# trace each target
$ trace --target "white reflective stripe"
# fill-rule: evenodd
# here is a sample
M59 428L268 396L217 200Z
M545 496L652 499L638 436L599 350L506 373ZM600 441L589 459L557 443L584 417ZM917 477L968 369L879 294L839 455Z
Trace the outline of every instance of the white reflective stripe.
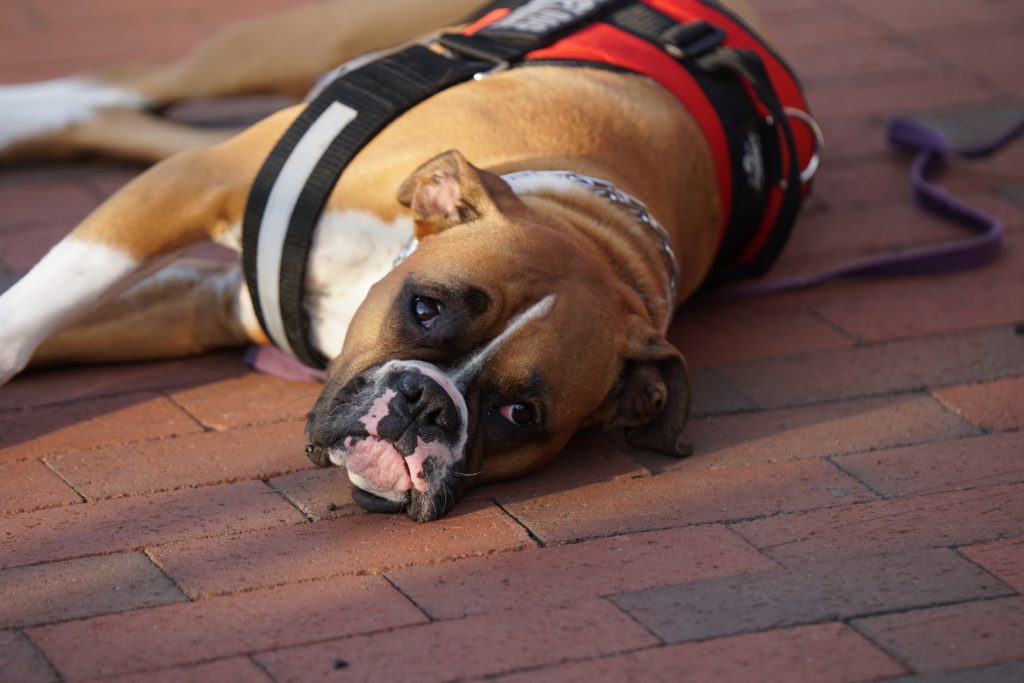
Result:
M294 351L288 342L280 309L279 277L284 244L291 218L299 197L315 167L334 138L357 117L358 111L335 101L313 123L296 146L285 163L269 195L259 230L257 249L257 284L260 306L269 336L281 349L294 356Z

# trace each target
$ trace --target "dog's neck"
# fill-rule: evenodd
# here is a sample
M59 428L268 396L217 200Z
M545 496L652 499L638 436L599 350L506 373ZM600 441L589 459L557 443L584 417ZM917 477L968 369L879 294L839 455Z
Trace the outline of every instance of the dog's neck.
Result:
M502 176L522 200L536 205L537 209L566 223L608 257L608 263L619 276L637 295L644 304L654 324L664 331L668 327L678 291L679 266L668 235L644 204L608 181L571 171L521 171ZM626 264L635 263L634 259L617 257L624 251L642 255L644 264L642 269L627 269Z

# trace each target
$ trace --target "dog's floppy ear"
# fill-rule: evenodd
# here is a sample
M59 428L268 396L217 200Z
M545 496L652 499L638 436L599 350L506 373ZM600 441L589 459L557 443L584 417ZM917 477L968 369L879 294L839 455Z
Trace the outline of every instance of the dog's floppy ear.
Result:
M692 448L682 440L683 431L689 415L690 393L688 374L685 361L681 353L660 335L635 343L627 353L619 380L603 407L600 420L606 430L622 429L627 443L633 447L657 452L674 457L684 457L692 454Z
M410 175L399 188L397 198L400 203L412 209L417 240L445 230L450 227L475 220L490 212L499 210L499 203L517 200L511 189L500 177L472 166L458 150L449 150L428 161Z

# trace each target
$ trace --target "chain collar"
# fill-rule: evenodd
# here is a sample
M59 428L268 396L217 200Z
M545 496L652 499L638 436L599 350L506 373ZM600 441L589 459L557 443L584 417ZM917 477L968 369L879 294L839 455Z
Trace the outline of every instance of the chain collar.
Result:
M667 232L653 216L644 203L605 180L569 171L551 170L553 171L524 171L501 176L518 193L547 188L551 188L559 182L571 184L585 189L613 204L620 206L632 215L641 226L650 231L658 241L669 270L669 279L666 302L670 309L674 306L679 276L679 266Z

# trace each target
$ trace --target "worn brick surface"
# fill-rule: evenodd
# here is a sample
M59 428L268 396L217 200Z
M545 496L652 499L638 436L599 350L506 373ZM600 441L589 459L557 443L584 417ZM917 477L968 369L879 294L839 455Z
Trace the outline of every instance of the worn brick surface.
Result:
M1024 337L1014 334L1012 325L999 328L967 332L952 335L920 338L868 345L859 348L822 351L783 358L735 364L715 369L728 381L739 388L757 404L763 407L777 407L940 386L973 381L982 381L1024 373Z
M538 496L503 496L498 502L543 541L555 542L652 529L776 514L780 512L843 505L870 500L874 497L868 490L827 463L819 461L770 464L686 474L672 474L649 478L582 486L560 493Z
M553 664L576 658L593 657L657 644L656 639L626 616L604 601L592 600L573 607L560 609L541 608L441 622L373 635L256 655L256 660L279 682L313 680L328 681L393 680L444 681L504 673L522 668Z
M695 419L687 427L686 437L696 447L693 457L677 460L656 456L641 458L642 462L653 468L687 472L719 467L816 457L842 453L864 451L974 434L978 431L926 395L908 394L744 414L715 416Z
M916 671L932 672L982 666L1002 662L1024 659L1024 638L1020 637L1024 630L1024 597L1014 597L920 610L855 620L852 625Z
M143 553L124 553L82 558L0 571L0 595L5 596L0 606L0 628L41 624L148 607L188 599Z
M210 487L132 498L124 498L26 513L0 519L0 567L10 567L141 547L146 545L305 522L301 513L278 496L263 483L258 481Z
M903 448L835 457L835 462L846 471L884 496L904 496L1001 484L1010 484L1024 481L1024 470L1021 466L1024 449L1024 432L944 441Z
M1024 484L988 487L901 499L881 501L832 509L819 510L735 524L732 528L768 555L786 564L817 558L844 557L894 552L916 548L970 544L1024 533Z
M1019 592L1024 594L1024 538L1012 538L1007 540L961 548L962 553L998 577Z
M816 306L816 311L839 328L861 340L871 342L927 334L946 333L973 328L1012 324L1024 318L1024 299L1013 294L1020 291L1021 281L1017 276L1001 282L936 278L918 279L910 286L887 288L886 296L880 297L872 292L856 293Z
M901 666L852 630L838 622L784 629L645 650L616 657L554 667L500 678L503 683L549 682L554 683L594 683L598 681L648 681L660 683L674 683L681 680L706 681L815 681L823 683L850 683L876 679L904 673Z
M386 629L426 621L420 612L380 577L345 577L326 581L298 584L275 589L208 599L30 629L29 636L68 679L77 680L203 661L247 652Z
M36 182L4 182L0 178L0 203L5 209L0 219L0 235L5 227L24 223L61 222L66 225L65 231L82 218L97 205L97 198L88 185L76 179L65 179Z
M57 683L60 679L57 674L45 658L24 634L19 631L0 631L0 681L15 683Z
M0 412L0 461L42 456L71 451L140 441L175 435L201 432L202 428L184 412L164 397L147 392L37 408L23 411Z
M15 378L0 391L0 410L20 409L84 399L92 399L141 391L196 385L246 373L248 369L242 364L240 351L234 350L204 355L197 358L150 363L138 363L70 368L26 373Z
M16 512L76 503L81 502L81 496L43 463L38 461L24 461L0 464L0 515Z
M1024 677L1024 661L1019 661L974 668L902 677L896 679L892 679L887 683L1019 683Z
M909 554L810 562L785 569L694 581L615 596L614 602L667 643L698 640L838 618L842 619L918 607L1012 594L1012 590L975 565L947 549L934 549Z
M943 388L933 392L937 398L975 424L986 429L1001 430L1015 430L1024 428L1024 376L996 380L991 382ZM1024 313L1019 318L1024 319Z
M637 534L589 541L581 544L530 550L493 557L469 559L450 564L402 569L388 572L387 577L432 617L442 619L502 610L521 609L524 604L556 606L573 604L589 597L608 595L677 582L770 569L776 566L722 527L710 526ZM682 557L664 552L665 547L686 549Z
M268 477L313 466L301 450L305 442L301 423L289 422L221 432L212 432L114 447L47 458L49 464L89 500L245 479Z
M309 382L293 382L259 374L249 374L170 393L172 399L207 427L219 430L264 422L276 422L288 420L302 423L322 389L322 384Z
M852 340L799 306L764 306L749 300L704 302L687 305L678 312L670 331L670 339L684 354L691 366L711 365L799 353L828 348L851 346ZM749 334L752 329L758 330L756 335Z
M251 659L244 657L233 657L226 659L192 665L186 665L153 671L131 673L103 679L109 683L238 683L243 681L247 683L274 683Z
M359 515L331 520L312 525L295 526L214 538L203 538L164 545L151 551L160 566L191 596L275 585L333 575L376 572L389 568L430 563L524 547L532 544L525 531L495 507L464 505L442 519L430 524L417 524L403 516Z
M362 509L353 500L351 490L352 486L343 467L305 469L268 480L269 485L277 491L306 515L313 519L319 520L362 513Z

